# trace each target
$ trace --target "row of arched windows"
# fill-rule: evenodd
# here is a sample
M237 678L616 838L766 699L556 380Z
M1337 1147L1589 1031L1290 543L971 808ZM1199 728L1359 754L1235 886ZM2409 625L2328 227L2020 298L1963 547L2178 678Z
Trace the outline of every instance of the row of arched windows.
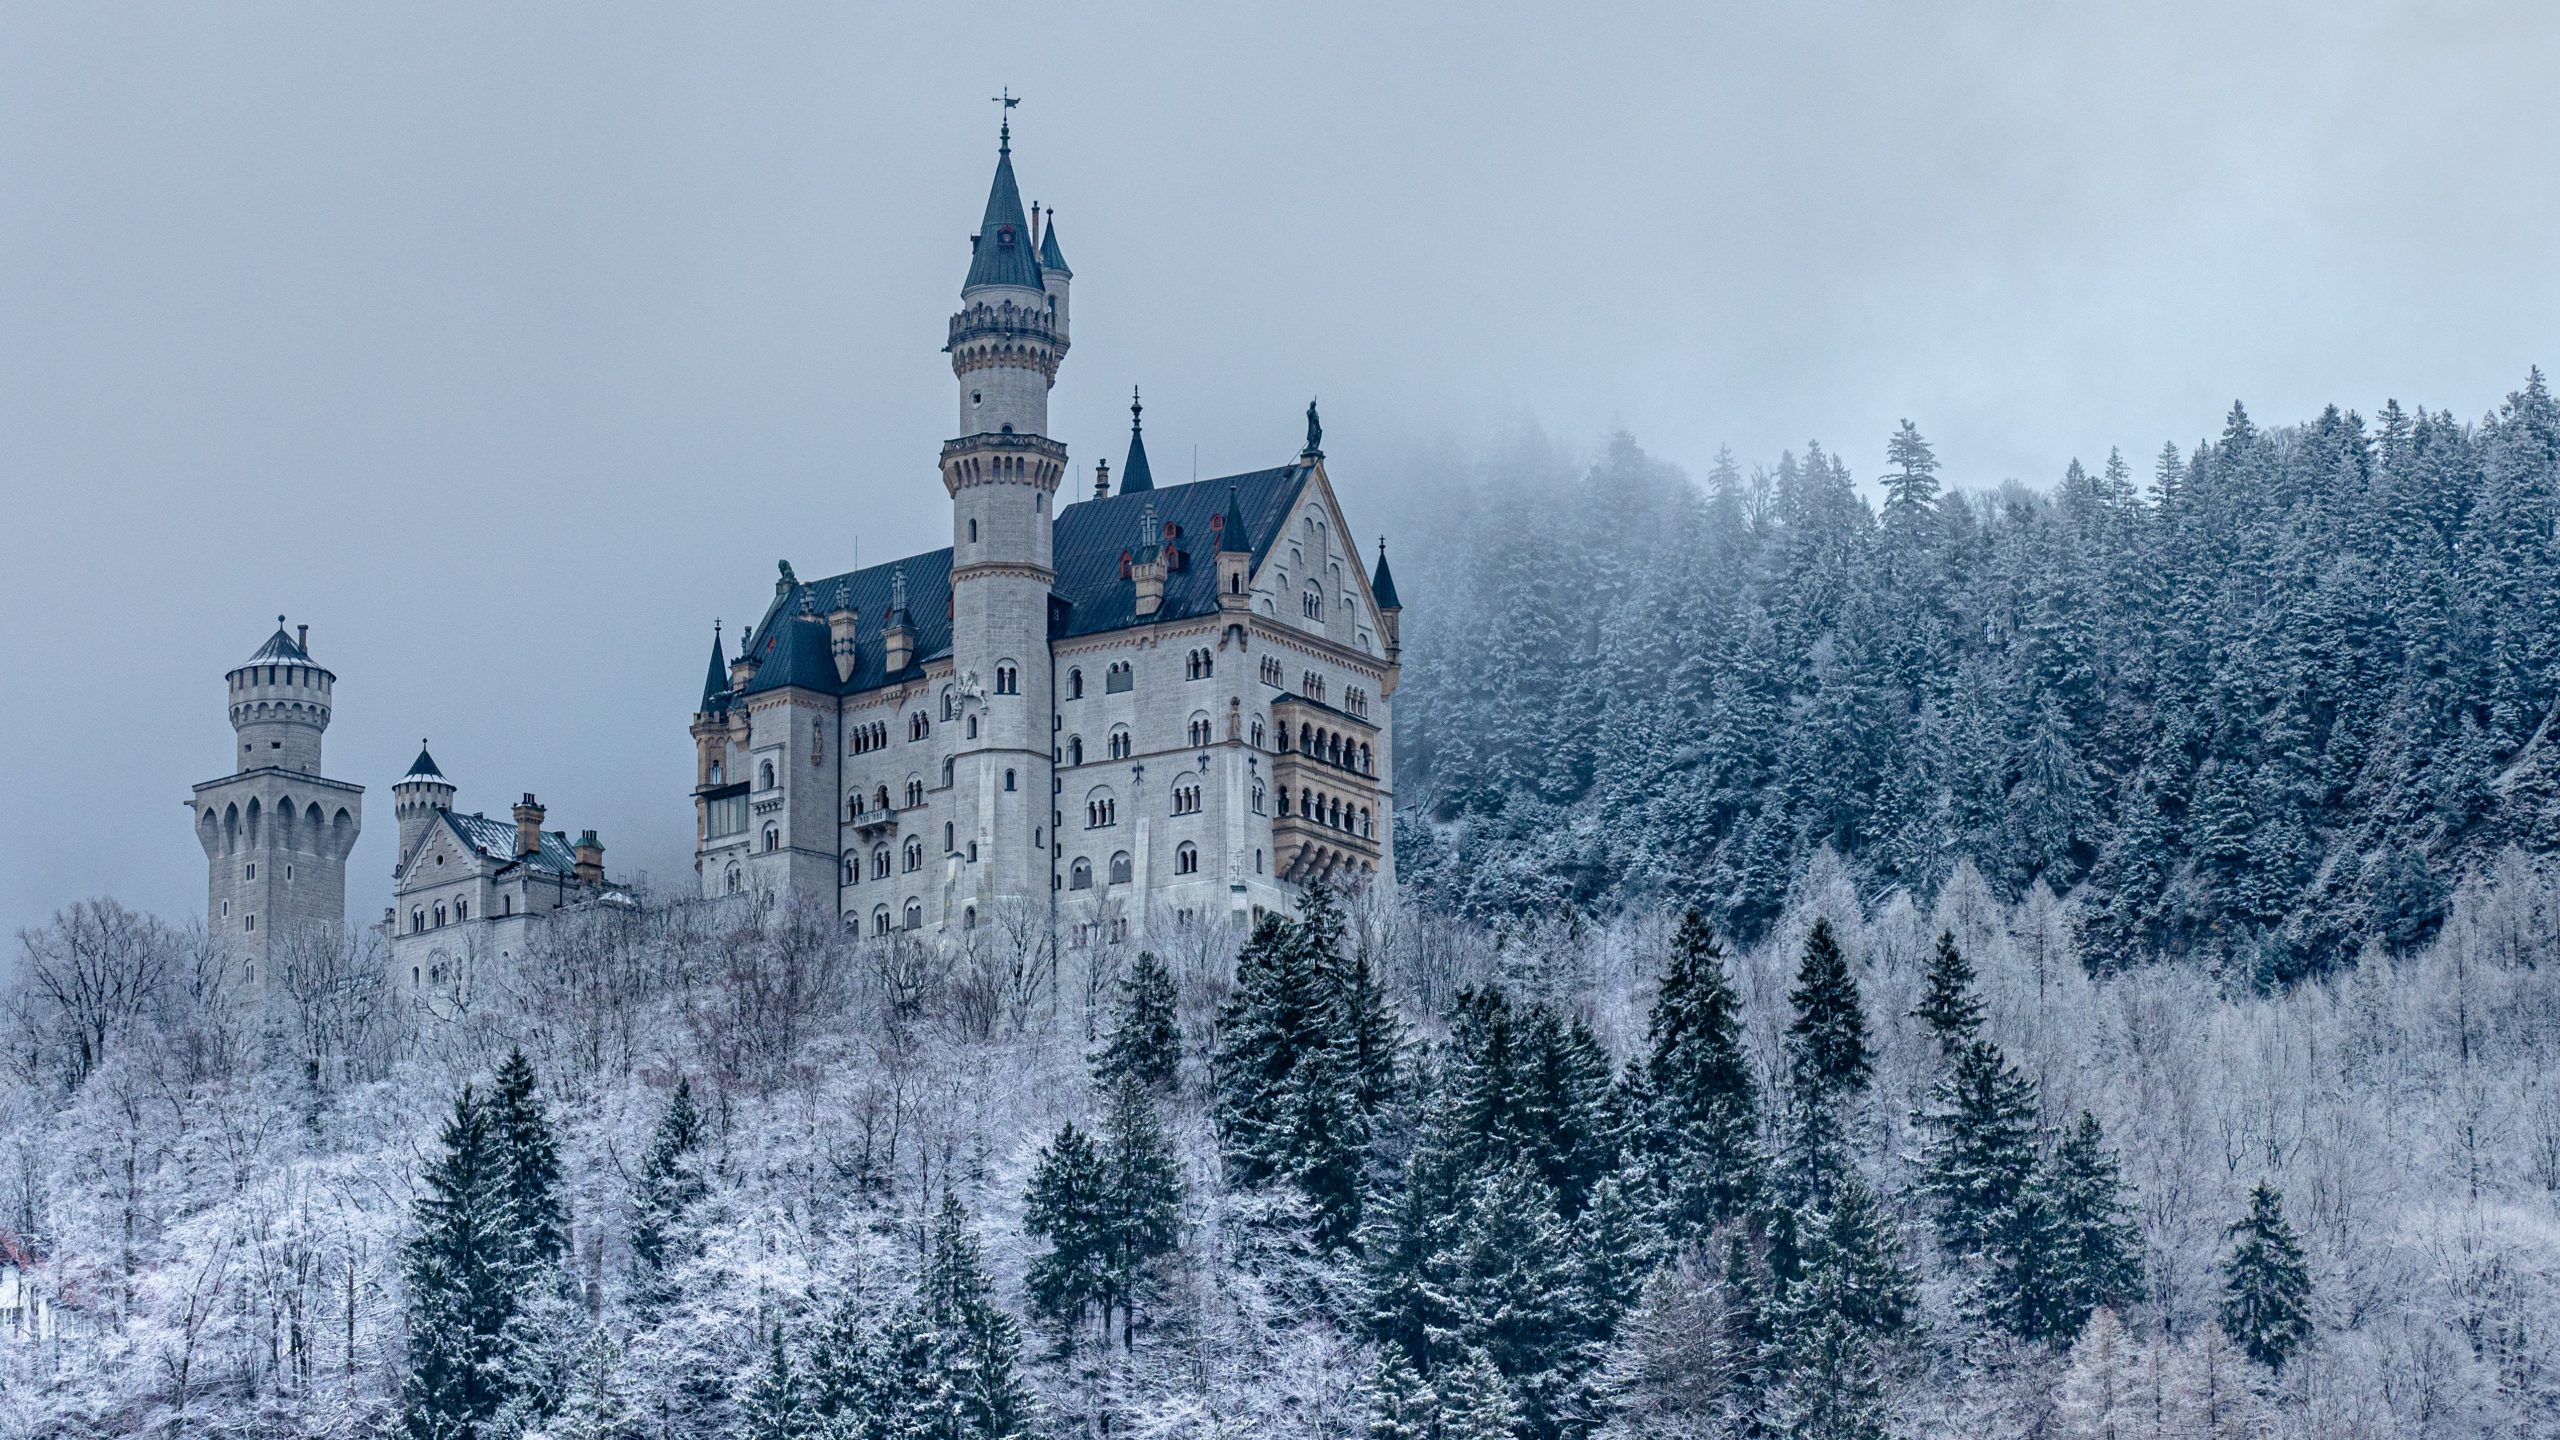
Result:
M872 914L871 933L876 937L884 937L892 933L892 912L886 903L876 906ZM905 903L903 909L903 928L910 931L922 929L923 915L920 899L910 897Z
M1308 789L1301 789L1298 796L1296 814L1309 821L1364 838L1374 838L1372 817L1369 808ZM1284 789L1281 793L1281 816L1286 817L1292 814L1290 793Z
M1360 774L1375 777L1372 749L1367 742L1303 722L1298 730L1297 749L1300 755Z
M888 744L886 721L878 721L851 727L848 733L848 753L857 754L869 753L883 748Z
M1202 790L1197 781L1177 783L1172 790L1173 811L1175 815L1197 814L1201 809Z

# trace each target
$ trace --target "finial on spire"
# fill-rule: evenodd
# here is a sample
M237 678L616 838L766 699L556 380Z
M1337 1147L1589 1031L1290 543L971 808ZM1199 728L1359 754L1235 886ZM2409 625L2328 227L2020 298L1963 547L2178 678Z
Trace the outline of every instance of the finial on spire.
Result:
M1021 97L1015 97L1010 94L1009 87L1003 87L998 97L990 97L991 103L999 103L1002 108L1003 118L1000 124L1000 152L1009 153L1009 111L1019 105Z
M1143 407L1140 399L1138 386L1133 385L1130 412L1132 416L1132 423L1133 433L1142 428L1141 419ZM283 619L280 615L279 624Z
M277 618L277 624L280 630L285 626L287 616L280 612Z

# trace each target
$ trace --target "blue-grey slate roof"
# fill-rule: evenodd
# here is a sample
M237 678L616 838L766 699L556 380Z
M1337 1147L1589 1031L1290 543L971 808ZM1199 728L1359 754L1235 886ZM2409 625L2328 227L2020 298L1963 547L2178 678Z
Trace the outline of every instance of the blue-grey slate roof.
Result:
M980 230L972 239L972 260L963 291L985 285L1020 286L1037 292L1045 289L1038 259L1031 244L1029 228L1010 160L1009 142L1000 148L999 160Z
M244 664L250 665L270 663L310 663L310 656L280 624L276 631Z
M1053 270L1072 279L1072 273L1057 242L1055 217L1053 211L1043 231L1039 255L1039 262L1044 270Z
M572 877L575 873L575 857L564 832L541 832L539 851L530 857L516 854L516 829L511 820L495 820L479 814L459 814L448 810L438 812L464 845L502 864L522 862L536 868Z
M1279 536L1311 472L1303 463L1066 505L1053 521L1052 637L1066 639L1217 612L1215 553L1223 537L1210 521L1224 512L1239 516L1257 568ZM778 592L746 647L759 664L743 691L752 695L792 685L827 694L856 694L911 675L950 652L950 550L946 548L803 583ZM1121 574L1122 555L1134 551L1143 512L1152 503L1160 523L1180 529L1171 544L1185 553L1186 563L1169 575L1158 615L1142 621L1135 614L1135 585ZM849 683L837 678L828 625L801 606L804 595L829 608L840 584L857 610L858 663ZM909 613L916 633L913 663L897 676L883 672L891 574L904 569Z

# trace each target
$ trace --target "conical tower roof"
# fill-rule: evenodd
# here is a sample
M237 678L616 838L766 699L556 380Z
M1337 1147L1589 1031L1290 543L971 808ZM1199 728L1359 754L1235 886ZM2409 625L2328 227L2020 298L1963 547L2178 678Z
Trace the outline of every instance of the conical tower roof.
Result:
M1044 270L1055 271L1072 279L1072 271L1065 259L1057 240L1055 213L1053 209L1049 213L1043 229L1039 253L1039 263Z
M1131 409L1132 419L1132 433L1127 459L1121 475L1119 493L1124 495L1154 489L1142 435L1142 404L1134 387Z
M1386 555L1384 538L1381 536L1378 557L1373 573L1371 587L1377 603L1381 609L1401 609L1400 604Z
M972 260L963 291L985 286L1016 286L1036 291L1044 289L1039 260L1033 250L1028 222L1010 159L1009 121L1002 132L998 162L980 229L972 239Z
M422 747L415 760L398 783L403 784L422 782L449 784L427 749L427 742L422 738Z
M716 624L703 695L699 709L703 713L710 713L719 708L722 698L730 687L720 634Z

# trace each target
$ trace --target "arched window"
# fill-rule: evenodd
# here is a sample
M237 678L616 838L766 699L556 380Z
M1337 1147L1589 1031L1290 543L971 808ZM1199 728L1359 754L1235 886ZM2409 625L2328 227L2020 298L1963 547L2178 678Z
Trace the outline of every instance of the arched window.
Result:
M715 759L710 765L708 773L708 785L717 786L724 783L723 764Z
M969 541L973 543L979 539L979 529L978 522L974 517L968 521L967 532Z
M1090 860L1079 858L1072 863L1070 874L1070 889L1087 890L1093 887L1092 868Z
M887 879L891 873L891 853L889 847L884 844L876 847L872 853L872 879Z
M979 858L979 842L972 840L966 848L967 863L976 864Z
M946 822L944 840L946 854L952 853L955 849L956 827L954 822Z
M1121 760L1130 758L1133 748L1131 734L1124 726L1113 730L1108 737L1109 757L1114 760Z
M963 930L975 930L977 922L977 911L973 905L964 908L963 925Z
M1003 789L1009 793L1017 790L1016 771L1009 768L1004 773Z
M1133 689L1134 679L1132 667L1128 662L1122 661L1110 664L1106 672L1106 693L1123 693Z
M758 789L769 790L776 787L776 777L774 765L768 760L760 762L758 773Z
M1109 874L1111 884L1126 884L1130 882L1132 873L1131 857L1128 852L1115 852L1111 857Z
M883 904L875 907L873 914L872 933L876 936L887 936L891 929L891 915L887 905Z
M1175 871L1179 875L1191 875L1198 873L1199 857L1197 847L1188 841L1177 846Z
M861 867L859 853L847 851L842 860L842 884L849 886L859 883L861 876Z
M763 832L763 849L768 852L776 851L779 847L778 827L768 825Z
M1199 813L1201 806L1201 787L1196 781L1178 782L1173 788L1173 813L1179 815Z
M1358 766L1362 773L1373 776L1375 772L1371 748L1368 743L1364 742L1358 748Z
M1194 715L1188 726L1188 743L1194 746L1205 746L1212 743L1213 735L1212 723L1206 715Z
M423 907L413 908L411 919L411 928L412 934L421 931L425 928L426 913ZM733 869L731 877L735 878ZM226 915L228 902L225 902L226 908Z
M924 782L919 778L911 778L906 782L905 793L905 803L910 808L920 806L924 803L925 789Z
M735 895L742 889L742 875L738 866L733 864L726 868L724 876L724 893Z
M973 740L977 738L979 733L978 718L974 715L969 715L965 723L965 738Z
M955 760L951 758L946 758L942 761L941 770L941 785L947 788L954 784L954 774Z
M1067 680L1067 699L1081 699L1084 692L1084 681L1080 668L1071 668Z
M1307 618L1323 619L1324 603L1321 590L1311 583L1302 593L1301 599L1303 616Z
M908 722L909 739L911 743L923 740L929 734L930 724L926 711L918 710L911 715Z
M874 797L875 808L886 812L891 808L889 794L886 785L877 787Z
M441 928L447 924L448 918L447 907L440 902L433 906L433 920L436 927Z
M1019 669L1009 661L997 665L995 672L995 693L1002 695L1019 694Z
M923 925L923 916L920 900L911 897L906 903L904 909L904 927L909 930L920 930Z
M1251 788L1251 806L1253 814L1260 815L1266 813L1266 791L1263 783L1257 778Z
M945 723L957 717L959 703L955 691L947 685L940 696L941 718Z
M1260 676L1262 683L1275 687L1281 687L1285 682L1282 662L1275 656L1267 656L1260 662Z
M1116 824L1116 800L1107 789L1097 789L1089 795L1087 803L1087 828L1105 828Z
M1066 748L1067 764L1072 765L1080 765L1084 763L1083 746L1080 736L1070 736Z
M924 861L924 848L920 837L909 836L903 844L903 862L905 871L912 873L921 869Z

